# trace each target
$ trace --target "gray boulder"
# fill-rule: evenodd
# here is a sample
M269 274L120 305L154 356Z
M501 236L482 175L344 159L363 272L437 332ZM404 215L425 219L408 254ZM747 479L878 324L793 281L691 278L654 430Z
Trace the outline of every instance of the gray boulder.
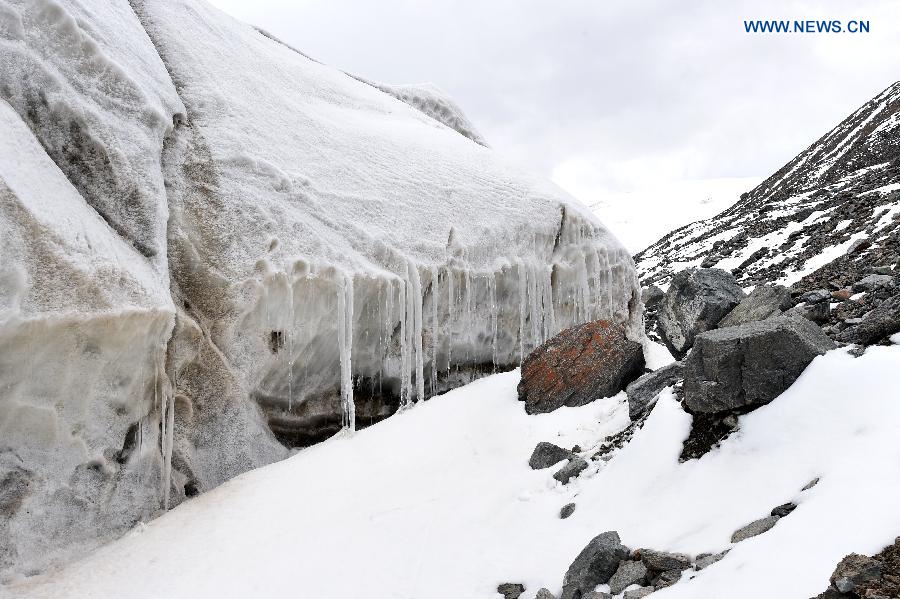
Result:
M641 376L626 387L626 391L629 407L629 415L632 421L635 421L652 408L660 392L666 387L673 385L683 378L683 366L681 362L675 362Z
M558 471L553 474L553 478L559 481L563 484L568 484L571 479L576 477L588 467L588 462L579 456L573 455L567 464Z
M552 592L545 588L538 589L535 599L556 599L555 595Z
M560 519L565 519L571 516L574 512L576 508L576 503L569 503L562 507L559 514Z
M540 469L547 468L567 459L571 458L574 454L570 451L548 442L539 442L536 446L529 460L529 466L533 469Z
M794 306L789 290L785 287L780 285L759 285L718 323L718 328L724 328L761 320L780 315Z
M560 599L578 599L594 589L597 585L607 583L617 570L620 562L628 557L630 550L621 543L618 533L614 531L608 531L597 536L589 542L572 563L564 576L563 589Z
M870 292L882 288L893 288L895 285L895 281L894 276L887 274L873 274L867 276L853 284L852 288L854 292Z
M816 303L807 303L799 304L787 311L786 315L791 316L795 316L804 318L818 324L823 324L829 321L831 314L831 306L830 302L820 302Z
M815 357L836 346L814 323L800 318L782 316L738 326L706 332L698 336L692 352L685 361L685 375L684 390L686 407L693 413L714 413L763 405L772 401L792 384Z
M881 561L868 556L852 553L840 561L830 579L833 586L842 593L853 593L859 585L879 579L882 574L883 565Z
M648 573L647 567L640 561L625 560L627 561L621 561L617 570L609 581L610 591L611 595L617 595L621 593L628 587L634 584L642 585L645 581Z
M774 516L778 516L780 518L787 516L791 513L798 507L794 502L789 502L778 506L771 511L770 515Z
M818 289L816 290L810 291L803 294L799 297L799 301L808 304L815 304L830 301L832 296L830 291L826 289Z
M661 573L652 580L653 587L657 590L671 586L680 580L682 576L682 570L670 570Z
M650 285L642 290L641 299L646 309L651 310L656 309L666 293L656 285Z
M497 592L502 595L506 599L518 599L524 593L525 589L524 585L517 583L503 583L497 586Z
M642 599L647 596L654 592L655 588L651 586L642 587L625 592L622 599Z
M728 550L726 550L721 552L713 554L709 553L697 555L694 566L697 571L702 570L719 561L727 554Z
M658 320L661 337L670 351L676 358L681 359L692 346L696 335L712 329L745 297L743 290L737 283L733 275L721 269L689 269L677 273L673 278L669 288L660 305Z
M675 570L683 570L691 567L691 558L685 554L660 551L649 549L640 549L641 560L648 570L659 572Z
M780 518L777 516L770 516L757 520L748 524L734 532L731 538L731 543L738 543L750 538L760 535L774 527L777 522Z
M877 342L895 333L900 332L900 295L896 295L886 300L879 306L864 315L861 321L841 331L837 336L838 340L847 343L856 343L862 345L869 345Z

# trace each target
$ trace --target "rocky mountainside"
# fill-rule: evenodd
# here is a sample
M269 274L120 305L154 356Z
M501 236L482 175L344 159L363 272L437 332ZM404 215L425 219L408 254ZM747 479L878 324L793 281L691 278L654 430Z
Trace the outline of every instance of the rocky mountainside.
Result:
M587 210L549 183L511 166L490 150L454 104L433 87L377 88L306 56L197 0L27 1L0 1L0 537L0 576L35 573L153 517L158 511L339 432L367 426L437 392L458 386L484 373L514 368L528 351L565 327L603 316L640 337L641 311L634 265L627 251Z
M872 99L753 190L741 196L740 201L712 219L696 222L672 232L635 256L643 283L666 286L675 273L690 266L714 267L731 271L744 287L766 282L785 284L798 292L824 288L846 288L878 267L889 268L900 263L900 81Z

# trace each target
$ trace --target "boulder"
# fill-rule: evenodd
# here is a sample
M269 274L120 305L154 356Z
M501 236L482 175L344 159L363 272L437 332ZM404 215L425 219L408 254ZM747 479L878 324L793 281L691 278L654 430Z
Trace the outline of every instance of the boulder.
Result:
M598 591L592 591L582 596L582 599L612 599L612 595L609 593Z
M691 567L691 558L685 554L660 551L649 549L640 549L641 560L648 570L659 572L674 570L683 570Z
M819 302L815 303L809 303L799 304L785 313L790 316L798 316L819 324L823 324L829 321L831 314L831 306L830 302Z
M536 446L529 460L529 466L533 469L542 469L547 468L567 459L571 458L574 454L570 451L548 442L539 442Z
M852 593L862 584L876 580L881 577L883 566L882 562L868 556L853 553L843 558L838 564L830 579L831 583L841 593Z
M789 290L785 287L780 285L759 285L718 323L718 327L723 328L760 320L764 320L771 317L780 315L794 305Z
M648 573L647 567L640 561L625 560L620 563L618 568L609 581L610 592L613 596L621 593L628 587L634 584L642 585L645 581Z
M555 595L552 592L545 588L538 589L535 599L556 599Z
M833 300L839 302L843 302L848 301L853 294L850 289L841 289L836 291L832 292L831 296Z
M626 338L625 327L605 320L600 320L579 325L565 330L541 345L526 358L521 369L522 377L518 385L518 400L524 401L527 414L547 413L564 406L572 407L584 405L599 398L614 396L643 371L644 364L642 344Z
M793 502L789 502L776 507L772 510L770 514L772 516L776 516L780 518L784 517L788 515L796 509L797 505Z
M757 520L748 524L734 532L731 538L731 543L738 543L742 541L759 535L773 528L779 519L779 516L770 516Z
M665 295L665 292L656 285L651 285L642 289L641 299L644 304L646 309L653 310L657 308Z
M569 503L562 507L559 514L560 519L565 519L571 516L574 512L576 507L576 503Z
M576 477L588 467L587 461L576 455L574 455L565 466L555 473L554 472L553 478L559 481L564 485L569 483L571 479Z
M895 280L892 275L884 274L871 274L853 284L852 289L855 292L870 292L882 288L891 288L895 286Z
M680 580L682 575L682 570L670 570L661 573L652 580L653 587L657 590L671 586Z
M685 375L684 390L686 407L693 413L712 413L756 407L769 403L790 386L814 358L835 347L834 343L813 323L804 319L783 316L738 326L706 332L697 337L694 349L685 361Z
M816 290L810 291L803 294L799 297L799 302L810 304L815 304L829 301L831 297L831 292L826 289L818 289Z
M651 585L646 587L642 587L625 592L622 599L642 599L653 593L655 589Z
M497 592L502 595L504 599L518 599L524 593L525 589L524 585L517 583L503 583L497 586Z
M635 421L652 408L660 392L666 387L673 385L683 378L683 366L681 362L675 362L643 375L625 387L629 406L629 415L632 421Z
M658 318L661 337L672 354L679 359L683 358L693 344L696 335L712 329L736 306L744 299L745 294L732 275L724 270L716 269L688 269L678 273L673 277L669 288L660 305Z
M900 332L900 295L896 295L884 301L881 305L865 314L860 322L845 329L838 334L837 340L847 343L855 343L863 345L870 345L888 337L895 333Z
M607 583L617 570L620 562L628 557L630 550L621 543L618 533L614 531L609 531L600 534L590 541L571 564L564 577L562 593L560 599L578 599L587 593L594 590L597 585Z

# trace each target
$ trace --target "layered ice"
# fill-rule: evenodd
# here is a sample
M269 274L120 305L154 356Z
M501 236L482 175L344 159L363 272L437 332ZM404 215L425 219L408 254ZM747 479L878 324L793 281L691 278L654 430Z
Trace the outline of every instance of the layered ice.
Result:
M503 161L456 119L461 113L438 92L412 94L435 101L417 106L302 55L200 2L186 1L0 2L0 175L0 349L0 480L15 491L0 506L0 576L37 571L233 477L344 430L351 432L483 374L514 368L529 351L564 327L600 317L624 323L634 339L643 336L634 264L622 245L585 209L554 186Z

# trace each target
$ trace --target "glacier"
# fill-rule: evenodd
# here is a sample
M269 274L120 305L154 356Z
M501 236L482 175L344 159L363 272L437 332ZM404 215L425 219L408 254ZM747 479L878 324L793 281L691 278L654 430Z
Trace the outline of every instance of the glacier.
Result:
M515 368L529 351L563 328L600 317L622 323L635 340L644 337L639 289L630 253L589 211L552 184L507 162L490 148L453 103L433 87L372 85L315 61L198 0L34 1L3 0L0 5L0 235L0 579L36 573L110 539L172 505L344 430L348 433L482 375Z

